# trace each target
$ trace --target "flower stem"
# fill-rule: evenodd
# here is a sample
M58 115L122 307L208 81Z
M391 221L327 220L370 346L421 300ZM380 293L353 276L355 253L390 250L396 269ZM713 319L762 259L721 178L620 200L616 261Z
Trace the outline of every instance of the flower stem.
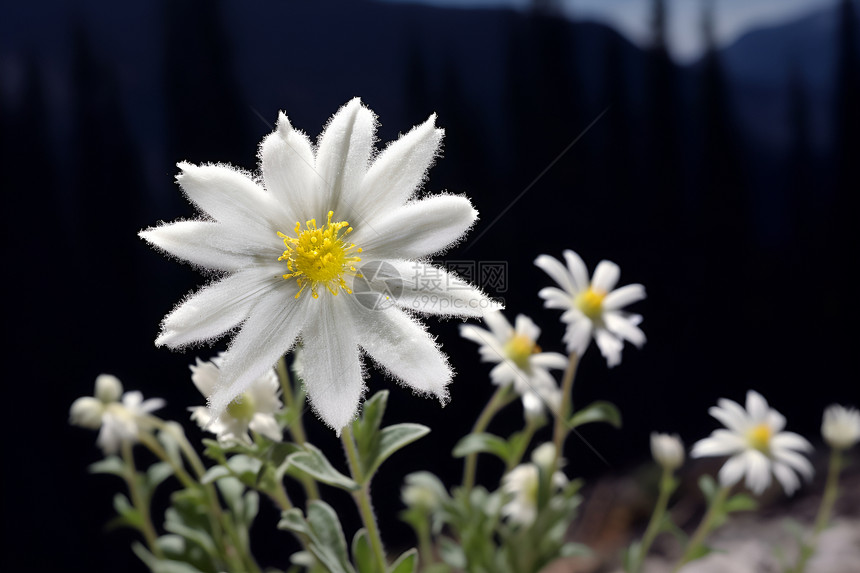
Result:
M702 544L714 525L714 522L731 489L731 486L722 486L712 500L703 518L698 527L689 541L683 555L672 571L675 573L686 563L694 559Z
M360 486L359 490L353 492L353 497L357 505L363 523L367 531L370 542L377 564L378 571L387 571L387 563L379 530L373 510L370 495L370 483L363 474L359 461L359 457L351 427L347 425L342 431L341 438L345 451L351 475Z
M128 486L133 506L137 511L141 517L141 522L140 529L147 543L151 552L160 559L164 558L163 553L157 543L158 537L151 519L148 500L145 500L143 495L139 488L137 472L134 460L131 441L124 440L122 444L122 455L125 465L124 477Z
M276 370L281 387L284 400L287 409L295 413L296 401L291 382L286 362L285 356L281 356L277 363ZM296 414L291 416L288 422L289 430L298 445L304 445L307 441L306 434L303 425L301 415ZM320 498L319 490L315 481L310 476L303 476L300 480L309 500L315 500Z
M831 452L829 461L828 474L824 492L814 526L811 541L800 548L800 553L797 564L792 571L796 573L803 573L810 558L814 555L820 534L829 524L835 502L838 496L838 480L842 464L841 451L834 448Z
M487 403L473 426L471 433L475 434L483 432L487 427L495 414L511 401L510 394L510 385L504 385L498 387ZM464 465L464 474L462 486L465 490L468 498L468 494L474 486L476 476L477 462L477 453L472 453L467 455Z
M559 407L559 411L555 413L555 422L553 436L553 443L555 447L553 466L553 470L550 475L560 470L560 462L562 458L562 453L565 440L569 432L568 421L572 411L572 392L573 384L579 361L579 355L575 352L571 352L569 356L568 363L564 373L561 389L561 398Z
M521 440L521 445L511 458L509 460L506 467L506 473L509 472L520 463L526 450L540 424L532 417L527 418L525 427L522 431L526 438Z
M637 573L640 569L649 550L651 545L659 532L667 509L669 499L674 488L673 470L664 467L660 482L658 498L655 507L654 511L643 535L638 556L630 572L631 573Z

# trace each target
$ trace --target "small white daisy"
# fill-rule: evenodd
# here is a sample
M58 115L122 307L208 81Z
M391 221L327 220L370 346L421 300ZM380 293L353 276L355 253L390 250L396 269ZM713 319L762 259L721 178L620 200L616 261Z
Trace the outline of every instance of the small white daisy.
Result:
M545 300L545 307L564 309L561 319L568 325L564 338L568 352L575 352L581 356L586 350L593 336L609 367L620 364L624 339L641 348L647 338L638 326L642 320L641 315L629 313L621 310L625 306L646 298L644 287L640 284L628 285L614 290L620 274L619 267L614 263L604 260L599 263L589 283L587 269L581 258L572 250L564 250L564 256L567 267L550 255L539 255L534 264L545 271L562 288L548 287L539 290L539 296Z
M521 314L517 316L513 328L501 312L488 312L484 317L489 330L472 325L460 325L461 336L480 345L479 351L482 361L496 363L490 373L492 383L501 386L512 385L521 397L526 416L542 416L546 405L553 411L557 410L560 400L560 390L548 369L565 369L568 359L562 354L551 352L542 352L536 341L540 334L540 328L528 317Z
M122 383L115 376L103 374L96 378L95 389L95 397L82 397L75 400L70 409L70 423L87 429L100 429L97 442L106 455L116 453L123 442L137 443L140 432L151 428L150 413L164 406L164 400L159 398L144 400L141 393L137 391L123 393Z
M711 415L728 428L715 430L710 437L701 440L693 446L691 457L731 456L719 471L719 482L726 487L734 485L745 475L747 487L756 494L761 494L771 483L771 472L781 484L786 493L790 495L800 487L800 481L795 473L800 473L809 480L813 475L813 466L800 452L811 452L812 446L806 439L795 433L781 431L785 424L785 418L775 410L769 407L765 399L755 391L749 390L746 399L746 409L732 400L720 399L717 406L709 409Z
M677 434L673 435L653 432L650 437L650 441L652 456L659 465L669 470L675 470L683 464L685 453L684 446Z
M217 435L219 442L225 443L239 441L249 444L253 443L249 434L249 429L275 441L281 441L283 437L282 430L273 415L284 406L279 398L279 382L274 369L270 369L253 381L243 393L229 405L217 418L213 419L208 407L190 407L191 417L204 429ZM219 378L222 359L220 355L207 362L203 362L198 357L196 365L191 365L192 381L204 397L208 398L216 390Z
M821 432L823 437L832 448L840 450L852 448L860 439L860 412L854 408L846 408L840 405L835 404L828 407L824 413Z
M501 508L501 514L513 522L524 525L530 525L536 519L540 474L539 465L548 471L554 458L555 450L553 444L549 443L536 448L532 455L532 462L518 465L504 476L502 482L502 490L513 497ZM552 477L552 485L559 490L569 482L563 472L555 471Z

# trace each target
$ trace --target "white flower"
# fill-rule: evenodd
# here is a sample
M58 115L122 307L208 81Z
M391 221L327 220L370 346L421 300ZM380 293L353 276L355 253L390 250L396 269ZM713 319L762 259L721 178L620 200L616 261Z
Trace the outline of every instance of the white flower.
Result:
M117 452L124 441L133 443L138 441L139 432L148 430L151 426L149 414L165 405L164 400L157 398L144 401L141 393L136 391L123 393L122 383L114 376L104 374L97 377L95 385L95 397L82 397L75 400L70 409L70 423L87 429L100 429L97 442L106 455Z
M488 312L484 318L490 330L471 325L460 325L461 336L479 344L479 352L483 361L497 364L490 372L491 379L494 384L502 386L513 384L514 389L521 395L526 416L542 416L545 404L552 411L557 410L560 400L560 391L548 368L563 369L567 366L567 357L558 353L542 352L536 341L540 334L540 329L530 318L521 314L516 317L514 328L501 312Z
M761 493L770 485L772 472L789 496L801 485L795 471L811 480L813 468L810 462L798 452L808 452L812 450L811 444L797 433L781 431L785 424L785 418L775 410L768 407L766 400L757 392L750 390L746 398L746 409L736 402L726 399L719 399L718 406L708 409L711 415L728 428L715 430L710 437L701 440L695 444L691 452L691 457L719 456L728 455L732 456L719 471L719 482L727 487L734 485L746 474L746 486L757 495Z
M253 443L248 433L249 429L265 436L274 441L281 441L283 437L282 431L273 415L284 405L278 397L280 386L275 370L271 368L261 376L254 380L242 394L227 406L220 416L213 418L207 407L191 407L191 417L204 429L216 434L219 442L241 441L249 444ZM208 362L203 362L198 357L196 365L191 365L192 381L203 396L208 398L214 391L219 379L222 360L220 355Z
M835 404L828 407L824 413L821 432L823 437L832 448L841 450L853 447L860 439L860 412L854 408L846 408L840 405Z
M664 468L671 470L675 470L683 464L685 453L684 446L677 434L673 435L662 433L652 432L650 438L651 451L654 459Z
M610 368L620 363L624 339L641 348L647 339L638 326L642 320L641 315L624 312L622 308L646 297L644 287L639 284L629 285L613 290L621 272L615 263L604 260L599 263L589 283L586 265L577 254L570 250L564 250L567 267L550 255L540 255L534 262L563 288L547 287L539 290L539 296L544 299L546 307L564 309L561 319L568 325L564 338L569 353L575 352L581 356L588 348L592 335Z
M412 318L411 311L454 316L478 316L497 306L472 286L424 260L460 240L478 217L467 197L440 194L420 199L415 195L437 153L443 133L434 126L435 115L378 153L374 150L376 117L355 98L333 116L315 146L281 114L275 131L264 139L259 150L261 174L258 178L224 165L179 165L182 171L177 179L187 197L201 212L201 219L164 224L141 232L141 237L170 255L224 275L181 302L164 320L156 344L176 348L216 338L238 328L220 369L221 377L209 402L214 418L300 340L303 346L303 377L312 407L327 424L339 431L355 417L365 387L361 351L367 353L384 371L423 394L434 394L444 403L452 373L445 356L421 323Z
M501 513L512 522L524 525L530 525L535 519L537 515L537 506L540 483L540 472L537 463L526 463L517 466L504 476L502 482L502 490L513 497L501 507ZM561 471L553 473L552 485L556 488L562 488L569 481Z

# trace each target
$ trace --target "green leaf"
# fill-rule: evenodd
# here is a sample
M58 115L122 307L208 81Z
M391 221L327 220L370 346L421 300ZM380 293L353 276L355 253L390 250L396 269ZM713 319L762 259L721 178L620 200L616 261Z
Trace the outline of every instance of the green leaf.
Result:
M143 527L144 520L140 513L131 503L125 495L121 493L116 493L113 499L113 507L121 518L120 523L140 529Z
M705 474L700 477L698 481L699 487L708 503L710 504L717 493L717 486L715 481L712 476Z
M378 434L379 438L375 448L369 452L366 461L365 479L369 480L383 462L398 450L428 434L431 430L423 425L411 423L402 423L385 427Z
M452 455L459 458L475 453L489 453L495 455L507 463L510 455L510 450L508 444L504 439L489 433L473 433L465 436L457 442L453 450Z
M287 461L290 465L295 467L319 481L349 491L354 491L360 488L355 481L336 470L330 463L322 452L310 443L304 443L305 451L297 452L288 456Z
M200 570L185 562L166 559L160 559L156 557L139 542L136 541L132 543L132 550L143 563L149 568L152 573L202 573Z
M387 405L387 401L389 393L386 389L375 394L363 404L361 416L353 422L353 435L360 454L365 454L371 450L380 427L382 418Z
M726 512L745 511L752 511L758 509L758 504L756 500L747 494L740 493L731 497L725 502L724 509Z
M312 500L308 505L307 523L313 540L311 549L320 561L333 573L355 573L348 559L346 542L341 525L333 508L321 500Z
M593 552L589 546L581 543L571 542L566 542L560 549L559 555L562 557L586 557L592 555Z
M568 428L572 429L584 424L596 422L606 422L619 429L622 425L620 412L615 405L607 401L596 401L574 413L568 422Z
M355 563L358 573L380 573L377 566L369 540L366 528L361 528L356 533L352 542L352 550L353 562Z
M624 570L629 573L635 573L637 569L637 566L641 558L642 546L640 541L635 541L624 551L623 560Z
M714 551L709 547L703 544L700 544L693 553L689 557L688 561L693 561L701 558L706 556Z
M245 485L249 487L255 487L257 484L257 477L263 463L258 459L245 455L240 454L232 456L227 462L227 465L232 474L237 478Z
M307 535L309 532L302 511L298 508L294 507L281 513L281 519L277 525L278 529L291 531L301 535Z
M189 526L184 523L180 515L175 508L171 507L166 510L164 527L168 532L176 534L198 545L206 551L206 553L213 557L217 555L215 544L210 535L204 530Z
M417 571L418 557L417 551L415 548L411 548L402 554L388 569L388 573L414 573Z
M150 492L154 491L160 484L174 473L171 465L166 462L158 462L149 467L146 472L146 481Z
M207 484L215 482L217 480L231 475L230 470L226 466L220 465L215 465L207 470L200 480L201 484Z
M99 473L116 475L123 478L125 474L125 465L119 456L109 456L109 457L94 463L88 467L89 472L95 474Z

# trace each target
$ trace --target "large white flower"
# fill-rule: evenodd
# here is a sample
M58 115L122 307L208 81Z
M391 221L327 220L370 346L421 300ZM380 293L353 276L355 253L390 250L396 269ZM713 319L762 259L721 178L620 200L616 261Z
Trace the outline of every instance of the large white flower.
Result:
M97 443L106 455L116 453L123 442L137 443L140 432L149 430L152 426L149 414L165 405L164 400L159 398L144 400L141 393L137 391L123 393L122 383L115 376L103 374L96 378L95 389L95 397L82 397L75 400L70 409L70 423L84 428L100 430L97 439Z
M282 431L273 415L284 406L278 396L280 385L274 369L270 368L261 376L254 380L238 398L229 404L225 411L217 418L213 418L209 410L204 407L191 407L191 416L201 427L215 434L220 442L240 441L249 444L253 443L247 431L252 430L275 441L281 441L283 437ZM208 398L215 390L219 380L222 358L220 355L205 363L198 358L195 365L191 365L192 381L203 396Z
M727 455L731 456L722 467L718 475L721 485L728 487L734 485L745 475L747 487L756 494L761 494L771 483L771 472L781 484L786 493L790 495L801 485L796 472L811 480L813 472L812 464L798 452L811 452L812 446L806 439L795 433L781 431L785 425L785 418L777 411L769 407L765 399L755 391L749 390L746 399L746 409L732 400L720 399L718 405L709 409L711 415L725 425L726 429L715 430L710 437L701 440L695 444L691 452L691 457L722 456Z
M575 352L581 356L586 350L593 336L609 367L620 364L624 339L641 348L647 338L638 326L642 320L641 315L625 312L620 309L646 297L644 287L640 284L633 284L615 289L620 273L619 267L614 263L604 260L598 264L589 283L587 268L579 255L569 249L563 252L567 267L550 255L540 255L534 262L563 288L547 287L539 290L539 296L544 299L546 308L563 309L562 320L568 325L564 338L568 352Z
M281 114L275 131L264 139L259 149L261 175L257 178L227 166L180 164L179 184L190 201L201 211L202 219L164 224L141 232L141 237L167 253L198 266L220 272L223 276L184 300L164 320L156 344L174 348L217 338L239 327L221 366L221 378L208 404L216 417L300 339L303 345L304 379L311 404L325 422L338 431L355 417L364 388L360 348L387 372L422 394L433 394L444 402L452 372L433 338L405 309L440 315L477 316L496 306L477 289L424 260L461 239L478 217L468 198L441 194L418 200L415 195L437 153L443 133L432 116L380 152L374 151L376 116L355 98L333 116L315 146Z
M528 317L521 314L516 316L514 328L501 312L490 312L483 316L490 330L471 325L460 325L461 336L479 344L479 351L482 361L498 364L490 371L492 383L503 386L512 384L514 388L522 398L523 406L527 416L543 415L545 405L554 412L560 403L560 391L555 380L549 372L549 368L564 369L568 359L562 354L550 352L542 352L536 342L540 334L540 328Z

